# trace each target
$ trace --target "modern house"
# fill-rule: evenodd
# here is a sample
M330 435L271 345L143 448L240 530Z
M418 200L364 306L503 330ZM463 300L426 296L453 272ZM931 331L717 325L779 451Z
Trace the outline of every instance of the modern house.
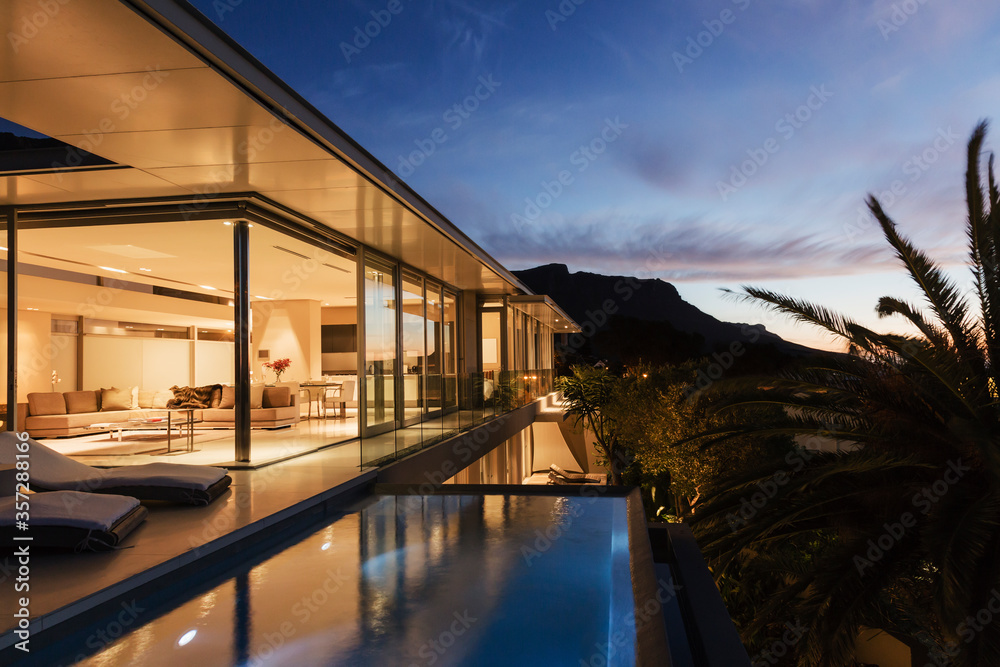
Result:
M172 387L226 385L221 410L180 416L195 422L203 462L263 463L360 437L362 465L390 460L424 443L441 439L552 390L553 332L576 332L576 326L551 300L532 292L410 188L223 33L184 3L101 0L78 3L9 2L4 23L8 54L0 65L0 117L56 140L0 152L6 323L4 344L8 428L25 428L35 436L78 436L53 445L69 454L93 452L81 443L104 433L102 451L112 457L120 440L121 465L132 462L137 440L114 425L164 406ZM279 380L265 365L280 358L291 362L280 380L290 389L281 401L254 388ZM124 402L100 393L111 387L132 394ZM326 412L327 404L339 419L306 419Z
M552 400L554 336L580 330L549 297L534 294L419 195L183 0L6 0L0 12L0 118L48 138L0 143L0 250L4 325L0 330L0 367L6 384L5 431L26 431L53 450L101 466L165 461L226 466L233 486L208 507L153 506L126 549L100 554L31 554L31 600L14 591L11 557L0 561L0 602L30 611L22 620L9 614L0 626L0 660L23 658L15 644L43 632L42 651L77 632L80 646L117 664L331 664L330 637L350 656L377 644L431 665L474 623L456 607L465 591L483 591L479 650L496 660L520 642L492 624L538 618L538 651L553 650L545 623L591 664L749 665L690 531L675 527L648 528L636 490L512 486L531 474L535 439L558 438L561 413ZM560 610L576 594L586 594L594 633L580 636ZM577 538L571 507L587 515L596 539ZM204 596L163 611L165 597L190 589ZM511 590L520 595L505 612L489 606ZM185 405L158 417L183 394ZM72 652L38 660L71 661ZM582 567L584 550L597 565Z

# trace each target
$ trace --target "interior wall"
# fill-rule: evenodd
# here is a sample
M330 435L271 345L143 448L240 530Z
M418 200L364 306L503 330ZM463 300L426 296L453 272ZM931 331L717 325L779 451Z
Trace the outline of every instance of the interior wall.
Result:
M301 382L322 376L321 335L321 302L314 300L252 301L252 359L251 368L255 379L259 378L262 363L287 357L292 363L282 377L282 381L296 381ZM273 371L267 370L264 376L269 382L274 379ZM267 350L267 357L260 356L260 350Z
M355 306L346 306L334 307L321 307L321 325L357 324L357 310Z
M501 345L501 338L500 312L483 312L482 317L482 334L481 355L483 371L500 370L502 358Z
M235 372L234 343L218 341L195 341L194 346L194 385L201 386L218 383L225 384L235 384Z
M51 335L51 316L48 312L18 310L18 334L17 338L18 352L18 402L26 402L28 393L51 391L52 358L60 351L53 346ZM7 334L5 326L0 333L0 346L6 353L7 345ZM5 362L0 367L0 381L5 388L7 382ZM6 322L7 310L2 308L3 321Z
M199 341L198 356L193 360L192 349L196 342L179 339L137 338L113 336L85 335L83 339L83 389L136 386L144 390L162 390L172 386L199 385L232 382L233 343ZM73 387L59 386L59 391L67 391ZM192 363L197 371L192 379Z
M143 389L152 389L142 385L143 343L143 339L106 336L85 336L83 344L83 386L85 390L115 387L120 388L138 386ZM184 365L179 369L186 376L188 372L188 366Z
M55 387L57 391L71 391L77 389L77 343L78 339L76 335L51 333L52 346L54 353L52 359L52 370L56 371L60 380Z
M191 362L192 342L187 340L173 339L142 339L142 353L141 378L138 387L149 390L165 389L177 384L178 386L191 385Z

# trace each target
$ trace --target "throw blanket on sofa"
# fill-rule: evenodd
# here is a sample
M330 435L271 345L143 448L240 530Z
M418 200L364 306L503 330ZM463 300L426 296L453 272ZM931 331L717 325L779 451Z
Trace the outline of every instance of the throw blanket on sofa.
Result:
M170 387L175 397L167 402L167 407L171 409L180 408L209 408L216 407L221 403L222 389L222 384L217 384L198 387L180 387L176 386Z

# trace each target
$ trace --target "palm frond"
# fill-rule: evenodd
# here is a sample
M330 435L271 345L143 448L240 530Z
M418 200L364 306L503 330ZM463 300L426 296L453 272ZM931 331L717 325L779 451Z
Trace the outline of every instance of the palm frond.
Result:
M743 293L735 292L727 289L721 290L735 301L753 303L764 306L771 310L791 316L795 321L816 325L849 342L854 342L852 332L861 326L849 318L818 305L774 292L742 284Z
M876 308L876 312L880 318L898 314L906 318L934 345L945 348L950 344L945 332L926 320L922 314L911 305L897 298L885 296L880 298L879 302Z
M874 196L868 196L869 209L878 221L887 240L928 302L936 317L952 339L952 343L966 362L973 363L978 351L974 329L969 320L969 308L959 289L927 255L913 246L911 242L899 233L895 223L890 219Z

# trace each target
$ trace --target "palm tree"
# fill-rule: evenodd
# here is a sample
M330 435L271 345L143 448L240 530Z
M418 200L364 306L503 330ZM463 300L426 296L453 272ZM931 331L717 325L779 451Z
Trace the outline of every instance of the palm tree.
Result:
M622 472L627 462L627 453L620 441L617 425L607 409L615 394L618 379L603 367L573 366L572 375L556 378L556 388L562 392L566 408L564 419L574 418L574 425L583 425L585 437L588 432L593 433L595 440L594 445L598 458L598 463L608 466L612 476L612 485L622 485Z
M773 596L758 603L757 626L794 619L808 629L793 648L804 664L837 666L851 664L855 639L862 627L879 628L935 647L955 665L1000 665L1000 450L1000 404L996 395L1000 370L1000 200L990 155L984 190L979 159L988 125L982 120L969 140L966 183L969 260L976 285L973 294L965 295L926 254L911 245L872 195L866 201L884 236L922 295L927 311L897 298L883 297L876 308L880 317L902 316L919 332L911 335L877 333L844 316L799 299L747 286L733 298L756 303L824 329L847 342L848 352L776 377L743 379L716 385L723 394L718 427L703 435L706 445L728 437L781 433L804 438L817 436L847 444L832 453L806 453L767 464L719 489L696 516L694 526L720 580L745 574L789 545L802 550L807 558L781 572Z

